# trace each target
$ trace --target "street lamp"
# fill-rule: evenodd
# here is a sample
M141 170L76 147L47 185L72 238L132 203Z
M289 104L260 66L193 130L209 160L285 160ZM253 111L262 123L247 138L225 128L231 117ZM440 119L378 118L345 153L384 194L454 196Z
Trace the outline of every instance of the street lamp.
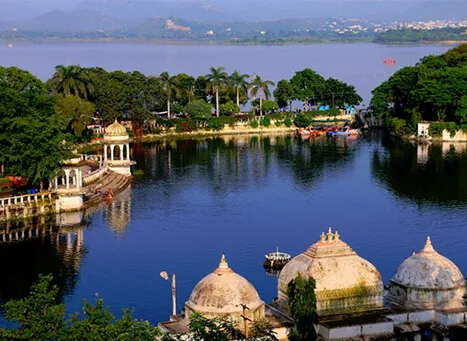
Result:
M172 316L176 317L176 311L177 313L176 306L176 278L174 273L173 272L172 277L171 281L170 279L167 272L166 271L162 271L161 273L160 271L160 277L167 281L171 284L172 294Z

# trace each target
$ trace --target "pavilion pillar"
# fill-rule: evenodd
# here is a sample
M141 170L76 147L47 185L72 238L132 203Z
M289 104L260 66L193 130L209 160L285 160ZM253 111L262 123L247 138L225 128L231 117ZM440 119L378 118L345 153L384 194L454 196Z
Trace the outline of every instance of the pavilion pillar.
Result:
M124 160L124 156L123 151L124 146L122 143L120 146L119 144L120 150L120 160L122 161Z
M130 154L129 143L127 143L126 146L127 156L127 160L130 161Z
M56 177L55 180L55 189L58 189L58 177Z
M104 161L108 160L107 159L107 152L108 150L107 149L108 147L105 143L104 148Z
M111 161L114 161L114 151L115 145L112 145L110 146L111 150Z
M76 174L76 188L80 188L81 187L81 183L80 168L77 168L75 172Z
M70 181L69 177L70 175L70 171L69 169L65 169L64 172L65 172L65 176L66 188L69 189L70 187Z

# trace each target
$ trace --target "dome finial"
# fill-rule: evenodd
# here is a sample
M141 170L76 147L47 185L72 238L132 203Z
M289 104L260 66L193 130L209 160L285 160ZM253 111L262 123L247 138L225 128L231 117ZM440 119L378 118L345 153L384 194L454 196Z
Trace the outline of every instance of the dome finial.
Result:
M332 229L330 226L327 234L327 240L328 242L332 242L334 239L334 234L332 233Z
M221 261L220 261L219 265L219 269L229 269L229 266L226 260L225 253L222 253Z
M432 244L430 236L427 236L426 242L424 247L422 251L425 252L433 252L435 251Z

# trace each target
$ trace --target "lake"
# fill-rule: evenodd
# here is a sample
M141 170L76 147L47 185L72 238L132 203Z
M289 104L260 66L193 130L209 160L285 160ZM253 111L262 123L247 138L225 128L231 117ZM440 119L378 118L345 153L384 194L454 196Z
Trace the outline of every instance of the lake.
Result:
M308 141L293 136L249 137L232 137L133 144L133 156L143 173L135 178L134 185L109 205L105 204L86 212L81 225L57 227L60 217L8 227L20 236L24 228L26 236L22 242L0 243L0 265L2 270L0 290L2 300L23 295L39 273L54 273L68 311L79 311L83 297L92 301L96 293L117 313L123 307L134 307L138 317L148 319L154 323L167 319L171 311L170 285L158 276L161 271L175 272L177 276L179 311L198 281L217 267L222 252L226 253L230 266L253 284L264 301L269 302L277 295L277 279L263 270L264 255L278 248L293 255L301 253L331 226L339 231L342 239L379 269L386 284L404 259L423 247L427 235L431 236L435 249L454 261L467 275L467 157L466 144L430 146L428 150L373 134L355 139L316 138ZM31 229L39 228L39 237L26 237ZM66 239L70 231L80 236L79 241Z
M366 43L345 44L341 43L329 44L269 46L190 45L127 44L111 43L55 43L17 43L12 49L4 45L0 46L0 66L17 66L27 70L44 80L50 78L57 64L79 64L84 67L100 66L108 70L140 71L148 75L158 75L165 71L174 74L183 72L195 76L206 74L211 66L224 66L229 73L237 69L243 73L257 74L276 83L280 80L291 78L295 71L310 67L324 76L340 79L354 85L366 104L371 100L371 91L382 82L388 79L394 72L402 67L415 64L421 57L432 54L442 54L453 46L447 45L382 45ZM384 58L396 58L396 65L383 65Z

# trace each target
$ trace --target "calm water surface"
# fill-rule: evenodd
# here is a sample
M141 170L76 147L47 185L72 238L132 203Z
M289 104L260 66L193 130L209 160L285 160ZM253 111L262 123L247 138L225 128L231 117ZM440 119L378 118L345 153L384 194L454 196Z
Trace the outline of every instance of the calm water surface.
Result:
M0 46L0 66L17 66L28 70L45 80L51 76L56 65L63 64L80 64L85 67L99 66L109 70L121 69L125 71L138 70L149 75L159 74L164 71L174 74L184 72L195 76L206 74L211 66L224 66L229 73L237 69L244 73L259 74L264 78L277 82L282 79L290 79L295 71L305 68L312 68L325 77L334 77L354 85L366 104L371 100L371 90L387 79L399 68L414 64L423 56L443 53L453 46L446 45L398 45L390 46L365 43L351 44L326 44L304 45L268 46L177 45L97 43L22 43L9 48L5 45ZM383 58L396 58L396 65L389 66L382 64Z
M427 234L431 236L436 249L450 258L467 274L467 153L465 144L453 146L431 146L426 152L415 145L392 141L379 136L361 138L357 140L321 138L305 141L289 136L275 137L235 137L140 144L133 145L133 157L145 174L134 179L136 184L110 205L105 205L86 213L82 225L58 228L56 221L30 222L25 229L39 227L40 237L26 237L24 242L0 243L0 264L2 271L0 290L2 301L22 295L39 273L54 273L69 311L79 311L82 298L92 300L96 292L117 312L121 307L134 306L137 316L155 323L166 319L171 311L170 286L157 275L163 270L177 274L179 308L186 301L195 284L218 265L221 253L225 251L231 267L251 281L266 302L276 297L277 278L265 273L262 267L265 253L279 248L296 256L317 240L320 234L330 226L337 229L345 241L377 267L387 283L401 262L415 250L422 249ZM67 240L67 231L82 236L82 247L76 239ZM63 225L71 217L61 217Z

